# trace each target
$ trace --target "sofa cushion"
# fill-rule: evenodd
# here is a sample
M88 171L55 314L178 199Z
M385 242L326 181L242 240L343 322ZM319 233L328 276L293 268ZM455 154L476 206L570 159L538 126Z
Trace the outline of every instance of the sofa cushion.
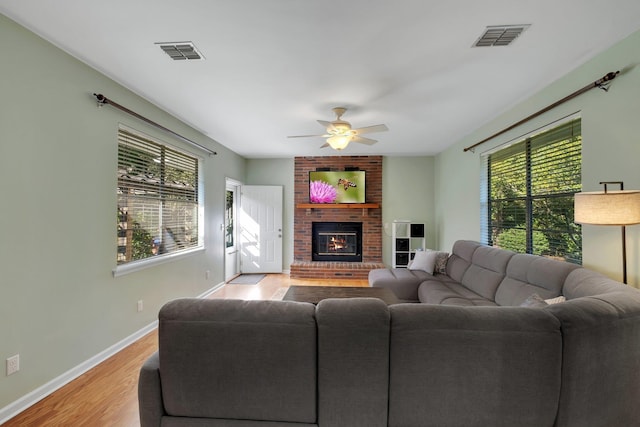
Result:
M618 282L613 280L602 274L585 268L578 268L570 272L565 281L562 290L562 294L569 300L586 296L597 295L612 292L624 291L627 287Z
M163 404L168 416L310 423L316 423L317 369L317 337L314 304L283 301L259 301L215 300L186 298L172 301L164 305L159 314L159 365Z
M421 283L418 290L418 295L420 303L464 306L496 306L495 302L487 299L475 293L464 286L454 281L447 277L439 277L436 279L427 280Z
M378 287L387 288L393 291L400 300L407 302L414 302L418 301L418 287L420 283L433 277L432 275L420 270L411 270L404 268L398 268L390 269L385 268L381 269L375 269L370 271L368 277L369 285L373 287Z
M562 354L562 339L558 320L547 311L505 307L458 307L423 304L400 304L390 306L391 319L389 409L389 426L416 426L427 427L460 426L470 427L501 426L536 427L554 425L560 386Z
M492 301L495 301L496 290L504 278L509 260L516 254L510 251L494 247L486 246L480 246L474 251L471 264L460 281L463 285L482 297Z
M640 293L636 290L595 273L578 269L569 275L574 280L581 276L587 283L573 283L569 286L578 288L568 292L573 298L564 303L552 305L543 310L553 314L560 320L563 337L563 354L562 387L556 425L570 427L593 426L637 426L640 419L640 366ZM576 297L577 293L583 292L588 288L603 290L610 289L604 293Z
M516 254L510 260L508 264L505 277L497 290L495 300L499 305L508 306L518 306L533 293L540 295L544 300L561 295L563 285L569 273L581 266L565 262L528 254Z
M480 243L468 240L459 240L454 243L451 254L447 260L446 274L454 280L460 283L466 271L470 267L473 254L476 249L482 246Z
M326 299L317 304L316 314L318 334L318 424L336 427L387 427L390 316L387 304L376 298L349 298L347 299Z

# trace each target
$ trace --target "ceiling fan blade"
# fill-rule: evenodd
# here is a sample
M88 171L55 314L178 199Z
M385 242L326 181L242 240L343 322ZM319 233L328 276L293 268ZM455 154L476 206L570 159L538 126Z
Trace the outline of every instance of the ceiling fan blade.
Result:
M321 146L319 147L321 148L325 148L330 146L328 145L330 144L326 143Z
M372 145L378 142L379 141L368 138L363 137L356 135L354 135L351 140L351 142L355 142L362 143L368 145Z
M315 137L327 137L330 135L295 135L293 136L287 136L287 138L298 138Z
M317 120L317 122L325 128L327 129L327 131L335 129L335 128L332 122L321 120Z
M386 125L382 124L378 124L378 125L369 126L356 129L352 130L358 135L368 133L370 133L388 131L388 127Z

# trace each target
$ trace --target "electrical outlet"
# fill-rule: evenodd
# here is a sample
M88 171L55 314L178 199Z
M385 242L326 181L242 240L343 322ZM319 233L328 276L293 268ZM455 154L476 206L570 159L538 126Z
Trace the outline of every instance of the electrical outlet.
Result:
M20 367L19 366L19 354L10 357L6 359L6 375L8 376L13 374L19 371Z
M143 300L138 300L137 305L137 310L138 312L142 312L144 307L143 304Z

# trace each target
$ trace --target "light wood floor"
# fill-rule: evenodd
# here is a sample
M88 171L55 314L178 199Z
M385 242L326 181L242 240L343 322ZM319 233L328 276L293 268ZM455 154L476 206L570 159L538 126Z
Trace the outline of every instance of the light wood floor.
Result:
M118 427L139 426L139 420L137 396L137 385L139 369L145 360L157 349L158 343L156 330L144 337L5 423L3 427L48 426L65 426ZM278 299L289 285L308 286L368 286L367 280L320 280L292 279L283 274L270 274L255 285L225 285L208 297L212 298L258 300Z

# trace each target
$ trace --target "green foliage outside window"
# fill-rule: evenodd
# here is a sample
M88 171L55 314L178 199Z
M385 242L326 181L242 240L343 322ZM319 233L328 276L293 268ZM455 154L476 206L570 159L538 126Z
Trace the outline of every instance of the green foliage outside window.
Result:
M581 154L582 140L580 132L580 118L522 141L488 156L487 174L488 196L488 243L493 245L523 253L530 253L580 263L582 258L581 226L574 222L573 201L575 193L581 191Z
M233 209L234 203L233 199L234 193L233 191L226 191L225 222L226 222L225 237L225 242L227 248L234 246L234 224Z

